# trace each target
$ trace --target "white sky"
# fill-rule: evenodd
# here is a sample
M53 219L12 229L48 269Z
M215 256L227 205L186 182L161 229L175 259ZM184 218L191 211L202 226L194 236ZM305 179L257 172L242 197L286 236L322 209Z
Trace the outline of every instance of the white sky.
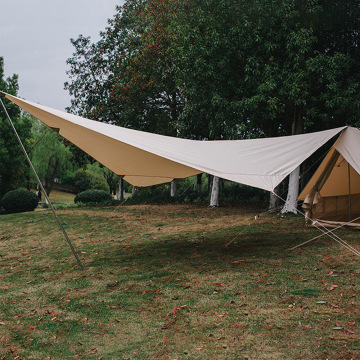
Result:
M19 97L61 110L70 105L70 97L64 89L64 82L68 81L66 60L71 57L74 49L70 42L70 38L76 39L79 35L90 36L93 42L98 40L100 31L106 30L107 19L112 18L115 13L115 6L124 4L124 0L32 0L0 0L1 19L0 24L0 56L4 57L5 69L5 77L11 76L15 73L19 75Z

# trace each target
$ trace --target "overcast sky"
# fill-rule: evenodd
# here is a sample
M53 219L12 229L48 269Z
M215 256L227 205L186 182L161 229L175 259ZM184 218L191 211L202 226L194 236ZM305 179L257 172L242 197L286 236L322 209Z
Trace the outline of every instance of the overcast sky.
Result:
M66 73L67 67L66 60L71 57L74 49L70 42L70 38L76 39L80 34L91 37L92 41L99 40L99 32L105 29L107 25L107 19L112 18L115 13L115 6L123 4L124 0L62 0L58 1L44 0L14 0L8 1L0 0L1 17L0 26L0 56L4 57L5 67L5 77L11 76L15 73L19 75L19 97L61 110L70 105L70 97L64 89L64 82L68 80Z

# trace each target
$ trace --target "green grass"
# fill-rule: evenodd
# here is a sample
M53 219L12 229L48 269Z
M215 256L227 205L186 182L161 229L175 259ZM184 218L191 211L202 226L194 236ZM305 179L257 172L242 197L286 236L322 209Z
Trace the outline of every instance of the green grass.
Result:
M85 267L84 272L79 269L49 210L0 216L0 223L0 337L0 359L62 359L80 358L89 359L358 359L360 354L359 259L343 247L324 237L304 247L289 251L294 246L318 234L315 229L305 228L303 218L292 216L267 215L252 221L259 209L228 206L213 209L197 205L137 205L137 206L77 208L57 211ZM339 235L355 247L360 248L359 233L355 231L337 231ZM337 325L343 329L334 330Z

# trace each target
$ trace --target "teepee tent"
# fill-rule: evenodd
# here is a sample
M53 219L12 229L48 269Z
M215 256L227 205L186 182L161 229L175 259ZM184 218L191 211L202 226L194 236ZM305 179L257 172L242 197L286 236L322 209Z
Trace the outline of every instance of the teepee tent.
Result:
M138 187L147 186L169 182L177 178L184 178L204 172L226 179L266 190L273 191L276 186L308 157L325 143L345 129L344 127L308 134L281 137L243 140L209 141L198 141L159 135L130 129L90 120L15 97L8 94L2 93L5 97L25 110L56 131L62 136L83 150L105 166L131 184Z
M360 228L360 129L348 127L341 135L330 150L309 182L298 197L298 200L304 200L303 206L309 223L315 222L319 224L332 227L336 227L345 225L354 228Z

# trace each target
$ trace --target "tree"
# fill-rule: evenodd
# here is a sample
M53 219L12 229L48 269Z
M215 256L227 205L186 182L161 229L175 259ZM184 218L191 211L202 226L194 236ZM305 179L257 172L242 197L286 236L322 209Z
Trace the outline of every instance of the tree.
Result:
M352 0L337 1L325 0L257 0L249 2L244 0L128 0L117 12L98 43L92 45L88 38L81 37L73 42L76 51L69 61L71 82L66 85L75 98L72 104L72 111L90 115L94 118L137 129L203 140L252 138L296 134L344 125L344 121L350 125L358 124L358 110L360 105L359 78L359 3Z
M179 101L179 90L176 86L172 72L174 68L170 50L172 34L168 29L169 25L176 14L180 1L169 0L160 2L155 0L148 1L134 0L128 0L123 7L117 7L117 14L109 22L109 27L101 35L101 41L92 44L89 38L81 36L76 40L72 40L75 50L73 57L67 60L70 67L68 74L72 81L65 84L65 87L73 97L71 111L94 119L132 128L176 136L177 132L176 127L181 105Z
M87 170L100 175L103 176L107 183L109 187L110 194L111 194L115 195L118 188L118 184L119 180L118 181L118 176L110 170L99 163L97 162L96 162L90 165L87 165Z
M0 198L4 193L17 188L26 184L26 176L28 172L28 165L20 146L5 114L1 107L0 114ZM21 116L20 109L14 104L2 98L4 104L25 147L27 148L31 137L31 124L29 118ZM4 78L4 59L0 56L0 90L16 96L18 89L18 76L14 74L12 77Z
M34 119L32 131L33 131L34 145L30 153L31 159L40 179L43 183L47 196L51 193L55 179L59 177L63 172L71 167L70 159L72 154L69 149L64 143L62 139L56 132L52 132L49 128L38 121ZM32 180L36 183L35 179Z

